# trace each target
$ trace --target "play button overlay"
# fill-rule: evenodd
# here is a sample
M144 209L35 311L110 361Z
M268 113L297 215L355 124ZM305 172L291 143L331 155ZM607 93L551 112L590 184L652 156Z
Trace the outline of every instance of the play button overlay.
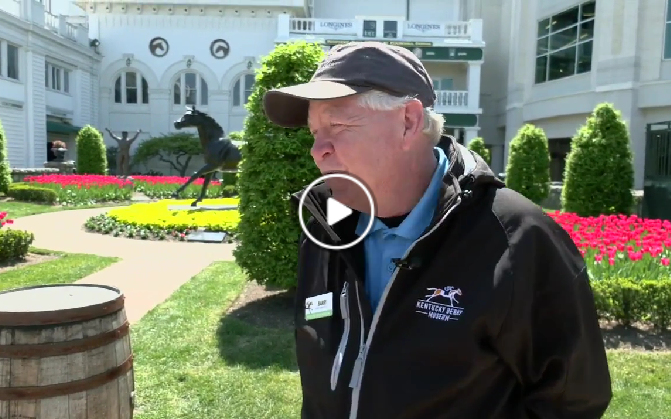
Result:
M327 207L326 211L327 219L327 223L330 227L341 221L349 216L354 212L349 208L333 198L327 198Z
M375 221L375 205L372 194L364 184L358 179L350 175L339 173L331 173L318 178L308 185L300 199L298 212L301 229L312 242L321 247L330 250L344 250L352 247L363 241L372 228ZM307 229L303 214L303 209L308 192L319 184L335 178L343 179L350 182L362 191L369 203L371 217L369 217L366 227L362 234L357 237L352 242L336 245L321 242L314 237L311 232ZM342 221L353 214L353 210L333 197L329 197L326 202L326 222L329 226L333 226Z

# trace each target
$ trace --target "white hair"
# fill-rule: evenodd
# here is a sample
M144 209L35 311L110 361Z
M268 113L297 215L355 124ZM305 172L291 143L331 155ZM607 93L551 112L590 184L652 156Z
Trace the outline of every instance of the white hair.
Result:
M409 96L403 97L396 97L382 91L372 90L359 95L357 98L359 106L372 110L385 111L399 109L415 98ZM424 122L423 133L436 144L439 142L442 135L444 123L444 116L435 112L432 108L427 107L423 109Z

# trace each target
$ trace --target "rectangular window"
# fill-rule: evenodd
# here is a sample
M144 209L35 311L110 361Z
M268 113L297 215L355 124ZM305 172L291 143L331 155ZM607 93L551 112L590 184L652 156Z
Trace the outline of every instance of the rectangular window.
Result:
M138 100L137 90L137 73L129 71L125 73L126 79L125 77L126 100L126 104L137 104Z
M6 48L7 54L7 59L6 57L7 65L7 70L6 75L7 77L15 80L19 80L19 47L8 43Z
M70 81L71 71L45 61L45 87L52 90L64 93L70 93Z
M592 58L596 1L592 0L579 5L538 22L535 67L535 84L564 78L579 74L590 72Z

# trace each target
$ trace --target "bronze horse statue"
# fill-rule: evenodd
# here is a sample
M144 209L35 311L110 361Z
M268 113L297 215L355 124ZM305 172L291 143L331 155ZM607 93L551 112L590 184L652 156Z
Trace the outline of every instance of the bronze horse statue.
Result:
M194 107L187 107L187 112L178 120L174 122L175 129L180 130L184 128L193 127L197 128L199 139L204 155L205 165L197 171L181 186L172 194L172 199L177 199L182 191L199 177L204 176L204 179L199 197L195 201L191 203L191 207L195 207L204 199L208 187L216 171L235 170L242 157L241 153L237 146L229 139L224 137L224 132L221 126L210 116L203 112L199 111Z

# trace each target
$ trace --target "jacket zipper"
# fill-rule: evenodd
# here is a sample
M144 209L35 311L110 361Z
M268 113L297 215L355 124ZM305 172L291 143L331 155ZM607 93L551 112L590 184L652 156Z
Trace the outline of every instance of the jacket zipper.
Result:
M360 323L360 339L359 352L355 361L353 368L351 379L349 385L352 388L356 388L358 385L360 377L360 372L362 368L363 364L365 345L365 326L359 288L355 282L355 289L359 313Z
M331 390L335 392L345 352L347 347L350 330L349 298L349 283L345 282L340 295L340 308L341 314L344 324L344 328L340 343L336 354L334 358L331 374Z
M397 276L399 269L398 266L394 271L383 293L377 308L374 314L368 336L365 342L363 342L363 323L362 326L362 332L361 336L362 344L359 354L355 362L349 387L353 388L352 393L350 414L348 419L357 419L360 393L361 389L361 382L363 377L366 359L379 319L380 314L384 305L387 296ZM450 208L440 221L435 225L425 234L412 243L401 259L405 259L417 244L436 230L462 202L460 196L455 204ZM361 306L359 300L359 309L361 312ZM357 298L359 298L358 289L357 290Z

